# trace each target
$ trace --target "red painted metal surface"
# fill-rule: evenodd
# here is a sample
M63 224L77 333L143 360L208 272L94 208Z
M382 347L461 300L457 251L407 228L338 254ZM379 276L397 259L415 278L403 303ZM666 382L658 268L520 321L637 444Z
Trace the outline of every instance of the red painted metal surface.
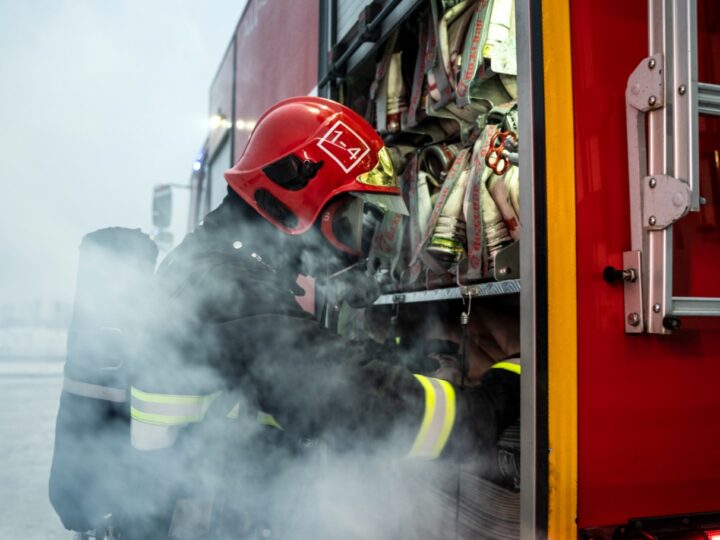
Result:
M250 133L248 128L269 107L281 99L299 95L307 95L318 82L319 31L318 27L319 9L318 0L251 0L238 26L235 39L237 51L236 94L234 163L240 158Z
M630 248L630 241L624 94L627 78L639 61L647 55L647 3L613 0L605 2L571 2L577 193L578 381L578 504L580 528L625 522L629 517L720 510L720 389L720 319L683 319L683 329L671 336L629 336L623 332L623 287L607 285L600 276L605 265L622 266L622 252ZM703 122L703 194L710 201L700 214L693 216L677 227L676 242L680 257L693 257L691 262L676 260L676 294L720 294L718 234L718 166L713 162L720 132L717 123ZM711 0L700 0L701 25L717 30L717 9ZM720 55L704 55L706 72Z
M211 128L208 141L208 152L211 159L220 145L222 144L226 137L233 114L232 107L233 74L234 52L234 45L232 41L227 49L210 88L209 114L211 117L216 115L222 118L215 126Z

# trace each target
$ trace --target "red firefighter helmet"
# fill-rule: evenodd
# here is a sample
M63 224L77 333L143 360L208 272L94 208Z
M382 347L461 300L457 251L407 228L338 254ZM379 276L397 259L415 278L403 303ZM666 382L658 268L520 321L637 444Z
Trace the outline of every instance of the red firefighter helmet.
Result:
M293 235L302 233L309 229L330 200L344 193L356 195L386 209L400 212L404 209L390 155L381 138L363 118L348 108L334 101L316 97L303 96L282 100L265 112L258 121L240 159L234 167L225 172L225 177L232 189L267 220L282 231ZM324 226L323 234L329 235Z

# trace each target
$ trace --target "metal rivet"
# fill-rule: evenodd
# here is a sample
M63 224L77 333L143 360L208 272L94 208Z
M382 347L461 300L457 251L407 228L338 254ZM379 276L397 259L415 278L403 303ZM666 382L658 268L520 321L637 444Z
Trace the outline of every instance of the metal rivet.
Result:
M650 226L654 226L657 222L657 220L655 216L650 216L648 222Z
M655 178L651 178L649 181L649 187L651 188L655 188L657 184L657 180Z
M240 241L235 241L234 243L233 241L232 247L237 250L241 249L243 246L242 242Z
M679 86L678 91L680 95L684 95L685 94L687 89L685 84Z
M648 63L649 70L650 69L654 69L656 66L656 60L653 58L651 58Z
M656 104L657 100L656 96L650 96L648 100L648 104L651 106L653 106Z
M658 303L657 303L653 305L653 311L656 313L660 313L661 309L661 305Z
M633 312L629 314L627 318L628 324L634 327L638 326L640 322L640 317L638 313Z

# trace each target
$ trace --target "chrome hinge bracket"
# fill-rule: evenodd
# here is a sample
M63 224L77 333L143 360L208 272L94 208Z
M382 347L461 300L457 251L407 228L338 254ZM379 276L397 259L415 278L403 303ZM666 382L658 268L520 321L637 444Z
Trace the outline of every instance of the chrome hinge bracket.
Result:
M632 272L633 279L625 279L624 285L625 329L626 333L643 333L645 330L642 284L641 251L628 251L623 253L623 270Z
M663 55L658 53L642 60L634 70L628 79L628 83L626 93L626 103L639 111L644 112L664 106L664 85L663 62Z
M652 175L644 178L642 192L642 202L643 228L650 230L663 230L686 215L689 210L691 194L688 183L668 175Z

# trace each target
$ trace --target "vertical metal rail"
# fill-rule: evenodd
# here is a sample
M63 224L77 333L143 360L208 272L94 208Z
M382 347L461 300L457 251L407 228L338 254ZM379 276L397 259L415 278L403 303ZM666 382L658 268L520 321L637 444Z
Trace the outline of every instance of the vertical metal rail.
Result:
M672 227L659 230L648 230L643 239L642 252L647 254L645 260L649 263L643 265L643 283L646 288L643 295L647 300L644 314L648 332L664 334L669 332L663 325L663 319L671 308L668 301L672 294ZM666 175L673 176L673 137L672 132L673 118L671 112L673 108L672 92L667 92L667 82L664 89L664 107L650 111L648 115L648 160L647 175ZM673 57L674 43L672 39L673 32L671 15L673 0L649 0L649 47L650 55L663 55L662 67L665 81L673 81Z
M538 377L545 377L547 373L547 328L542 332L538 325L546 325L547 301L546 295L547 283L544 262L535 258L546 249L536 250L536 244L546 242L545 226L536 226L545 221L545 213L536 211L536 201L545 195L537 192L536 187L544 187L544 110L541 2L536 0L517 0L516 11L519 98L518 107L521 112L520 135L524 150L520 155L520 171L521 221L527 225L522 229L521 248L521 350L523 374L521 380L521 503L520 528L521 538L533 540L545 538L547 533L547 403L546 384L540 384ZM539 283L538 268L542 268L540 274L545 282Z
M675 128L673 161L676 178L688 183L690 190L690 211L700 210L699 179L699 141L697 95L697 29L696 0L672 1L673 48L672 53L674 66L672 84L668 84L666 91L673 94L672 114Z

